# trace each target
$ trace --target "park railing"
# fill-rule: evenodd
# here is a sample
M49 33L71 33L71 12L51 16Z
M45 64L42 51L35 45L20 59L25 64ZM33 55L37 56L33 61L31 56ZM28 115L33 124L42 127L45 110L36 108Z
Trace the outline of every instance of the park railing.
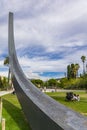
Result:
M18 61L15 49L14 40L13 20L13 13L10 12L9 15L9 31L8 31L9 55L10 68L12 77L12 81L15 89L16 91L17 96L25 114L28 121L32 129L33 130L87 130L87 118L83 116L76 112L75 112L61 104L57 102L50 97L43 93L37 88L27 79L20 66L18 62Z

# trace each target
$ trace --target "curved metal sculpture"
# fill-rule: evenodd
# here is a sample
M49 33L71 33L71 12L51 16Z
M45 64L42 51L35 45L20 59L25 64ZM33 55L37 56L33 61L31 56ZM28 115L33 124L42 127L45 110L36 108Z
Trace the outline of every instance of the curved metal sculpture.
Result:
M28 121L32 129L33 130L87 130L87 118L69 109L63 105L62 105L51 98L43 93L37 88L27 79L22 70L18 62L15 49L14 43L14 39L13 22L13 13L10 12L9 15L9 30L8 34L9 52L9 56L10 68L12 76L12 81L17 94L17 96L25 114Z

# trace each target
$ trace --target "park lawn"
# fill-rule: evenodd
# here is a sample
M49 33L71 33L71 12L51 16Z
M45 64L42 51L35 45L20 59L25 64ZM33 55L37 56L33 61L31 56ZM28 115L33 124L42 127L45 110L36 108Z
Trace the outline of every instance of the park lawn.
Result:
M28 124L24 115L21 107L17 99L16 95L10 94L3 96L3 118L7 119L6 120L6 130L31 130ZM48 93L45 93L50 96L57 101L74 110L82 114L83 115L87 116L87 93L85 92L75 92L75 93L80 95L80 99L79 103L78 101L71 102L73 101L65 101L66 92L52 92ZM0 130L1 130L1 123L0 125Z
M78 92L73 92L80 95L80 101L79 102L77 101L67 101L65 100L66 94L66 92L48 92L47 95L48 95L57 101L63 104L71 109L76 111L82 114L83 115L87 116L87 94L84 90L84 92L82 92L76 91Z
M6 123L6 130L31 130L28 124L23 112L21 107L17 99L16 95L11 94L7 94L9 95L6 95L2 97L3 103L3 110L2 115L4 119L5 117ZM0 130L1 130L1 126L0 125Z

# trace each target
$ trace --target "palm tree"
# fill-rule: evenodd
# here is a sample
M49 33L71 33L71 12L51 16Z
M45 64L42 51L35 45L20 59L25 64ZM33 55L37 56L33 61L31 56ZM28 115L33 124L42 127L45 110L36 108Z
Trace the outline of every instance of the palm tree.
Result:
M78 71L80 67L78 63L75 64L76 73L76 77L78 77Z
M87 73L87 63L86 65L86 75Z
M80 67L78 63L74 64L72 62L72 64L67 66L67 77L68 79L72 78L76 78L78 75L78 71Z
M75 63L74 65L72 62L71 67L71 76L72 78L76 78L75 74L76 75Z
M68 81L71 77L71 66L69 64L67 67L67 75Z
M86 56L82 55L84 56L81 56L81 59L83 63L83 74L85 74L85 65L84 64L86 60Z
M6 57L4 61L4 65L9 67L9 62L9 57ZM8 83L9 85L10 73L10 68L9 68L8 75Z

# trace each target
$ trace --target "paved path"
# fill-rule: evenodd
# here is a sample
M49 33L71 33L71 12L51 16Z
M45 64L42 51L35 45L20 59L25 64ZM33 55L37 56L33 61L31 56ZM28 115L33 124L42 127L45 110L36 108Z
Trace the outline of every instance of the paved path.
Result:
M42 92L74 92L79 91L80 92L84 92L86 90L71 90L59 89L54 90L56 89L42 89Z
M5 95L8 94L12 93L14 91L12 90L8 91L0 91L0 97Z

